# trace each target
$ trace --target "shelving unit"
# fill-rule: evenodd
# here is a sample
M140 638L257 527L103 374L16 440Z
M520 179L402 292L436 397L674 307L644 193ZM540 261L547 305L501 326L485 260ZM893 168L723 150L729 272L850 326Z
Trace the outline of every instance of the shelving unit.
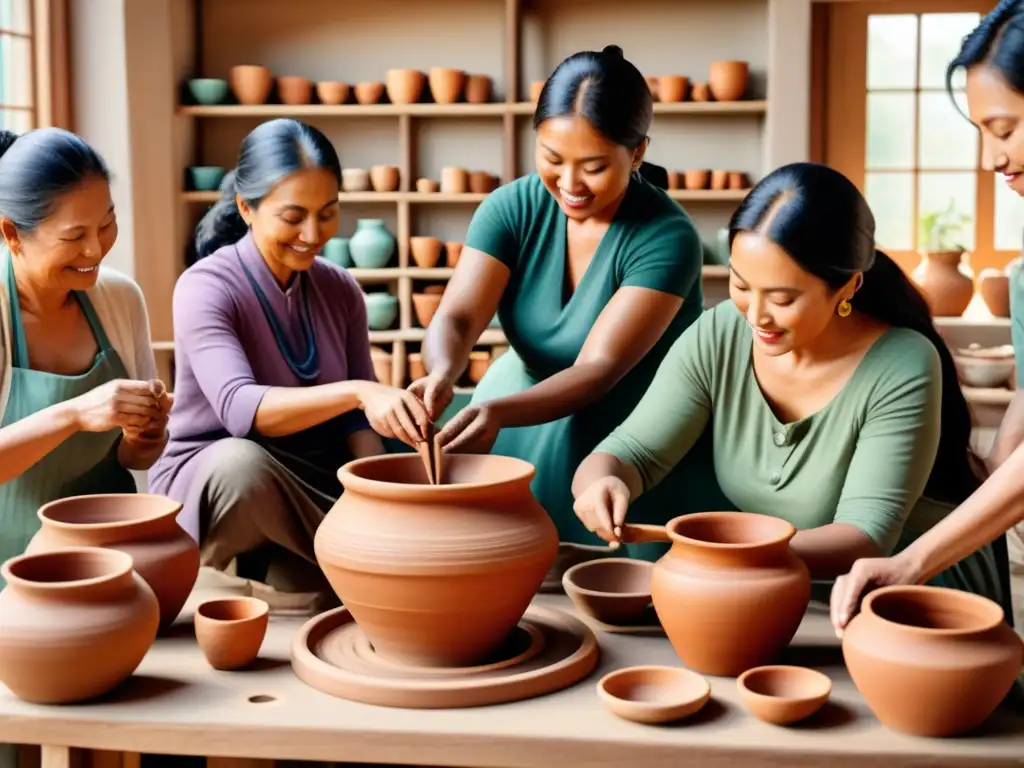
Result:
M301 118L320 128L358 125L366 133L395 131L391 157L383 156L379 136L372 161L352 162L342 146L342 160L345 167L365 167L378 163L398 166L401 180L398 192L341 193L343 216L394 218L389 228L396 240L395 267L349 272L368 289L386 288L399 298L397 329L370 332L371 343L390 347L393 357L392 384L406 383L406 357L424 337L424 330L416 325L411 303L414 281L446 281L454 271L450 268L420 269L411 265L409 238L414 235L441 235L419 221L446 213L468 220L486 194L422 194L414 191L417 177L434 177L420 161L424 132L476 126L479 133L500 127L500 151L495 144L489 170L504 184L531 170L532 148L528 134L535 105L526 99L530 81L542 78L556 62L572 51L621 41L622 27L604 0L600 12L576 1L554 8L534 0L492 0L486 3L446 0L431 5L430 14L462 23L459 55L408 55L406 51L416 20L390 20L427 12L409 0L381 0L376 13L350 6L333 8L297 0L293 13L286 14L279 4L258 0L245 4L237 0L213 3L196 1L192 29L192 62L185 76L227 77L232 63L263 63L275 75L300 74L314 80L383 80L387 66L428 69L432 66L452 66L493 76L495 103L338 105L257 105L178 106L177 115L187 128L193 147L183 158L187 165L229 165L226 147L262 120L283 117ZM678 53L664 54L665 64L645 65L626 42L626 55L649 74L686 74L693 80L706 80L708 63L717 58L752 58L752 99L733 102L654 103L657 129L675 121L755 121L758 144L769 107L758 71L764 64L764 43L749 44L752 36L763 37L763 26L750 11L765 14L766 0L732 0L728 14L746 14L746 32L729 23L734 38L727 43L707 43L701 70L680 62ZM353 49L351 61L364 71L340 67L328 78L314 70L321 65L296 42L303 35L323 46L327 35L368 23L372 17L384 33L372 46L377 60L391 62L367 77L367 55ZM721 226L746 191L672 190L670 195L682 204L709 208ZM218 200L217 192L180 191L179 199L182 237L176 252L184 254L187 240L204 207ZM578 19L581 13L588 19L603 15L609 22L602 42L584 46L566 41L567 30L588 26ZM718 152L719 162L698 163L688 167L720 167L727 157L755 180L762 169L750 159L752 153ZM554 47L572 47L554 54L550 45L538 45L538 23L547 14L563 14L547 22L558 32ZM728 273L723 267L704 266L704 278L710 294L721 294ZM691 9L669 9L662 1L644 0L659 14L717 13L714 3ZM647 157L671 170L683 170L656 153L674 144L657 137ZM479 346L502 345L505 339L500 330L487 329L478 341ZM655 19L629 13L631 27L647 28ZM389 42L387 35L404 24L406 41ZM173 354L173 342L159 341L156 349ZM221 45L225 32L235 23L230 42ZM446 163L476 169L472 161ZM417 39L429 39L429 32L416 29ZM340 236L351 235L351 226L343 225ZM706 226L705 241L713 240Z

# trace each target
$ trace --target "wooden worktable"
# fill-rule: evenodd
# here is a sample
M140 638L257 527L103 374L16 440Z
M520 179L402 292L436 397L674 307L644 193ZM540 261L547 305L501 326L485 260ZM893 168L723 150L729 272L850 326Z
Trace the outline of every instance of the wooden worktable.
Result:
M191 609L187 607L171 636L158 640L132 679L104 701L87 705L46 707L22 703L0 686L0 741L44 745L44 767L66 765L75 747L123 752L441 766L560 766L672 766L786 768L817 766L858 768L881 758L887 768L934 766L1024 765L1024 715L1001 709L973 738L940 739L913 738L890 732L874 719L846 675L838 645L822 607L812 605L786 660L813 666L829 674L834 683L831 702L808 723L783 729L755 720L739 703L734 679L711 678L712 701L690 721L655 728L624 721L607 712L596 697L594 684L603 673L631 664L679 664L665 637L655 630L636 634L598 633L602 648L601 664L589 678L562 692L526 701L483 708L433 711L380 708L338 699L309 688L295 677L289 665L291 640L301 620L272 618L256 670L228 673L209 669L191 633ZM561 595L538 596L537 603L571 609L568 599Z

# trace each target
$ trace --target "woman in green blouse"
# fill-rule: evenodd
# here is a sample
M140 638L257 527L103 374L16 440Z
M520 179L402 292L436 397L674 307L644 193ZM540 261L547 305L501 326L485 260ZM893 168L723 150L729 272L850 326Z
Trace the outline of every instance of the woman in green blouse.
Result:
M741 204L730 225L730 300L705 313L671 348L638 408L580 465L573 482L577 513L586 528L613 542L630 503L654 487L684 457L709 422L713 430L715 474L734 509L783 517L799 529L791 544L818 581L845 573L857 558L896 551L933 526L978 486L969 450L971 420L950 353L935 330L923 298L893 261L874 248L874 217L857 187L836 171L820 164L799 163L779 168L761 181ZM945 585L998 597L1001 590L991 551L985 548L936 577Z
M603 544L581 525L573 513L569 481L578 464L635 406L673 341L703 310L701 242L689 217L678 204L640 175L652 117L652 96L644 78L615 45L601 52L579 52L561 63L546 82L535 113L537 171L498 189L477 209L470 225L462 255L422 345L428 376L410 385L436 419L451 401L453 385L464 370L473 345L496 312L512 348L492 364L469 405L446 424L439 437L447 452L489 452L523 458L537 467L532 489L553 519L563 542ZM654 497L636 513L662 523L675 513L683 486L694 509L716 507L721 497L694 463L667 480L660 500Z

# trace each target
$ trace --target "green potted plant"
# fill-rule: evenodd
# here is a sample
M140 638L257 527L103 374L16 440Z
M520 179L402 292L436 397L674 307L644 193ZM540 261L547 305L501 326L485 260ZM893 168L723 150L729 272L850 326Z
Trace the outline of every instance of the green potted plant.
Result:
M973 275L963 259L966 250L961 240L965 227L971 223L971 217L958 211L954 201L950 199L949 205L943 209L922 213L919 220L918 250L923 258L911 276L924 295L934 316L961 316L970 303L974 292Z

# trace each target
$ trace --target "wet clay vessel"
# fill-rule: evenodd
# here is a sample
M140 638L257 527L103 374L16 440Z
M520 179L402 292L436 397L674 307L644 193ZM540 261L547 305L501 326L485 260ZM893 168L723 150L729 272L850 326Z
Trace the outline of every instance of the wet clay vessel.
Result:
M887 586L870 593L843 633L842 650L851 679L876 717L885 725L897 731L923 736L952 736L970 731L984 722L1006 696L1020 671L1024 650L1019 637L1005 622L1002 607L989 599L958 590L926 586Z
M335 591L380 656L421 666L469 666L481 662L500 646L519 621L556 557L558 545L556 528L529 488L536 469L526 461L495 455L445 455L445 484L429 486L423 462L417 454L374 456L347 463L337 473L345 491L317 530L314 544L317 560Z
M156 596L146 582L133 570L131 557L123 552L100 548L80 547L14 557L1 567L7 586L0 594L0 680L21 700L44 704L61 704L88 700L109 692L134 672L155 639L160 615Z
M685 666L703 674L734 677L753 667L769 664L792 639L801 621L810 598L810 579L807 567L788 545L796 530L789 522L769 516L734 512L707 512L676 517L664 527L649 525L625 525L622 530L623 541L671 541L672 547L654 566L651 585L652 600L658 616L673 647Z
M175 620L194 586L199 570L199 552L197 544L175 520L183 505L167 497L153 494L103 494L98 495L69 497L46 504L37 513L42 525L26 549L26 553L43 552L70 546L103 547L120 551L131 556L136 570L154 591L160 604L160 630L166 629Z

